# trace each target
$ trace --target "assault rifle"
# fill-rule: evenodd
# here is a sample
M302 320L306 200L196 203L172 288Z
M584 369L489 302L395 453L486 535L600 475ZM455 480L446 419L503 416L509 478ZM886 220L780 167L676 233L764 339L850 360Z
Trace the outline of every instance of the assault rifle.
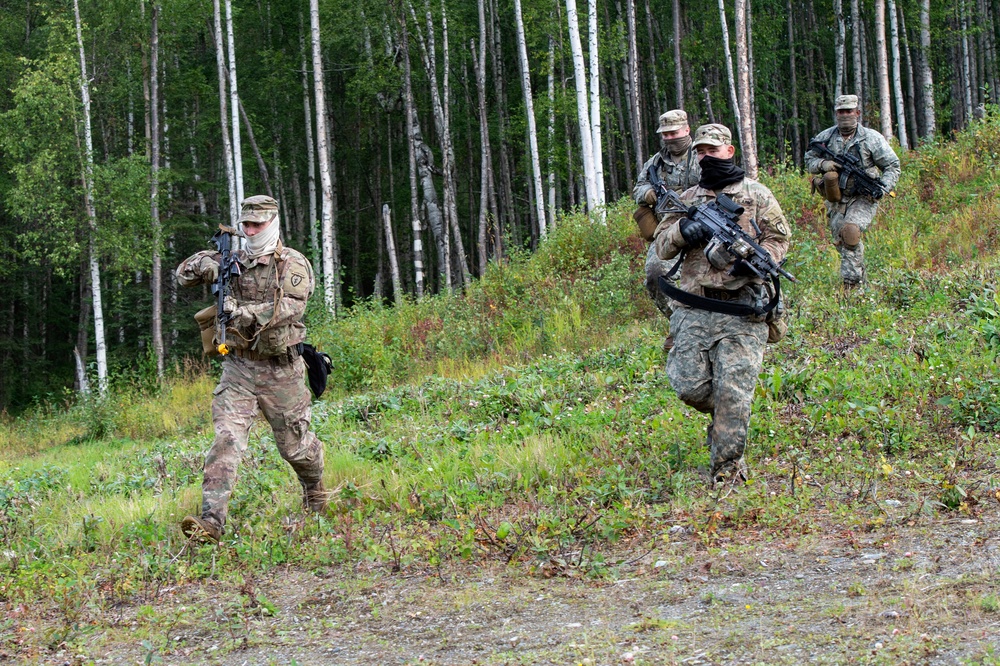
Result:
M218 230L212 237L212 241L220 255L218 277L212 285L212 293L216 296L218 340L219 342L217 350L221 355L229 354L229 348L226 342L226 329L231 316L224 308L226 299L231 293L231 279L240 274L240 267L232 248L232 237L237 231L233 228L220 225Z
M815 140L810 142L809 148L821 156L832 161L840 167L839 187L841 191L846 191L848 178L853 177L854 181L854 186L856 193L869 196L877 200L887 194L891 197L896 197L895 192L886 187L878 180L872 177L867 173L859 156L846 152L842 154L833 153L825 144Z
M703 222L712 232L713 238L733 256L743 260L753 273L763 279L776 279L779 275L797 283L797 279L772 258L769 252L757 243L763 233L752 218L750 222L756 232L756 237L752 236L740 227L739 220L745 210L725 194L718 194L715 200L698 206L687 206L674 191L663 188L663 198L671 207L664 212L685 213L687 217Z

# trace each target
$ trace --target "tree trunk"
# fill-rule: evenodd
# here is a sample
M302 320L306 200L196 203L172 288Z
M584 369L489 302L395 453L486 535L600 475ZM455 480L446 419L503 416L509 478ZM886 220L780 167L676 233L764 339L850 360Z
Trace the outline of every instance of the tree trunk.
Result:
M888 141L892 136L892 119L888 65L885 31L885 0L875 0L875 27L877 71L879 94L880 120L881 133Z
M892 80L895 99L895 105L899 143L902 150L907 152L908 148L906 121L902 89L899 41L899 30L895 0L887 0L887 6L890 20L892 63Z
M258 166L258 170L261 178L265 193L274 199L274 192L271 186L269 172L255 139L251 123L247 115L241 99L237 97L237 103L240 115L247 132L250 145Z
M315 142L313 136L313 113L309 90L309 75L305 37L304 19L300 11L300 43L304 116L308 187L308 201L309 205L308 218L309 239L312 257L314 261L320 256L317 228L318 219L317 215Z
M451 98L450 79L450 57L448 24L445 4L442 0L442 33L444 66L443 71L443 115L447 138L448 163L447 176L450 185L446 195L448 208L451 212L451 220L450 225L454 243L453 247L456 260L460 269L456 277L460 278L465 286L471 284L471 271L469 263L469 258L465 252L457 206L458 190L458 181L456 173L456 158L453 139L451 132L451 121L450 102ZM428 9L428 26L431 30L430 13Z
M317 145L322 197L322 222L321 226L323 279L325 306L328 313L337 317L340 303L340 276L336 269L337 261L336 252L337 242L334 216L333 187L331 169L323 68L321 48L319 16L319 0L310 0L310 25L315 96Z
M602 124L600 93L600 75L598 33L597 0L588 0L589 45L590 77L590 108L592 139L592 150L594 162L594 176L596 187L596 205L602 207L605 203L605 191L603 157L603 145L601 128Z
M861 30L862 22L860 14L859 0L851 0L852 51L853 59L853 93L859 97L860 108L864 109L867 96L867 92L863 87L863 70L862 57L863 45L861 37Z
M581 139L580 143L585 177L585 189L588 212L593 212L598 204L593 138L590 122L588 105L586 73L585 73L579 29L579 22L576 5L576 0L566 0L568 29L574 68L574 77L577 101L577 112Z
M750 84L750 64L748 54L748 47L746 6L747 0L735 0L734 24L735 30L739 113L737 114L740 128L742 156L744 168L748 177L756 179L758 170L756 150L753 129L753 108L751 103Z
M152 295L151 310L151 332L152 344L158 378L162 380L164 369L164 347L162 331L163 326L162 317L162 268L161 263L162 229L159 210L159 179L160 151L159 104L159 86L158 77L159 63L158 6L155 0L151 5L150 78L150 89L151 159L150 163L151 173L150 198L152 231L152 261L150 287Z
M391 279L393 287L393 295L396 306L401 306L403 302L403 292L398 261L396 252L394 235L391 222L391 212L388 204L383 204L382 209L386 249L389 262Z
M548 94L549 110L547 136L548 142L546 155L548 176L547 209L547 223L550 230L555 231L556 211L556 177L554 165L555 119L555 56L554 41L550 35L549 42L548 65Z
M792 116L791 120L792 130L792 147L793 161L796 167L801 167L803 157L801 131L799 118L797 73L793 13L791 0L786 0L789 58ZM843 77L843 17L839 10L840 0L835 0L837 4L840 34L840 52L839 56L840 70L838 74L838 81Z
M845 78L845 38L846 34L845 23L843 12L843 0L833 0L834 15L836 24L835 41L835 78L834 95L835 99L843 94ZM791 15L791 6L790 1L787 6L790 31L792 22Z
M485 88L486 78L486 29L484 0L478 0L479 16L479 52L477 56L475 44L470 44L476 80L480 137L480 203L477 233L477 240L479 275L484 276L489 257L488 219L489 193L492 180L491 176L492 164Z
M84 202L88 218L89 240L89 264L92 295L99 390L100 396L106 396L108 387L108 377L107 352L104 325L100 268L98 260L99 252L96 246L97 226L96 212L93 197L93 145L91 123L91 103L78 0L74 0L74 11L77 42L79 50L81 72L80 81L84 120L84 148L82 177L84 189Z
M915 71L909 43L909 33L906 26L905 17L901 3L897 7L899 14L899 27L902 40L903 52L905 61L906 81L906 94L904 98L909 141L908 145L913 146L917 145L918 129L916 115L916 104Z
M498 217L493 229L493 241L496 256L503 256L503 238L505 231L516 242L518 238L517 217L513 196L512 181L512 172L508 131L508 106L506 92L506 78L503 59L499 12L496 0L490 0L490 18L489 25L494 84L496 88L497 97L496 104L498 121L500 177L499 199L502 205L498 206Z
M528 58L520 0L514 0L515 19L518 49L526 111L528 139L533 181L534 197L538 234L540 238L545 238L547 234L546 218L544 206L544 194L542 188L542 179L531 83Z
M739 143L744 153L744 160L746 156L746 147L743 136L743 122L741 117L741 113L739 99L737 93L737 83L734 75L732 53L730 49L728 26L725 9L724 0L719 0L718 4L722 31L724 55L729 85L730 99L733 111L736 121L736 127Z
M413 98L410 63L409 59L408 32L405 15L401 18L402 30L403 59L404 73L404 109L409 161L410 195L411 203L411 221L413 236L413 245L415 280L415 295L418 300L423 299L424 289L424 272L421 233L421 226L419 214L419 196L416 160L416 149L413 137L415 132L414 127L414 116L415 112Z
M635 0L625 0L626 6L627 34L628 46L627 53L626 74L629 114L629 121L636 171L638 172L644 163L643 139L644 135L639 106L639 71L636 26Z
M968 14L965 0L960 0L958 7L961 38L960 42L961 64L962 75L960 82L963 95L965 111L965 125L971 121L973 109L973 97L972 92L974 85L973 81L972 64L968 34Z
M237 193L232 149L228 125L227 82L228 78L222 34L221 13L219 0L213 0L214 14L214 30L217 72L219 84L220 124L220 131L223 149L223 160L225 167L230 215L229 225L235 227L239 214L239 201Z
M676 74L675 79L675 94L677 102L677 108L683 109L685 104L684 95L684 86L683 67L681 55L681 19L680 0L673 0L672 12L673 26L673 45L674 65ZM647 15L648 13L648 0L647 1Z
M925 133L924 138L928 140L933 140L936 134L935 101L933 78L930 62L931 55L930 22L930 0L921 0L920 9L920 46L921 50L920 77L923 103L921 109L921 114L924 120Z
M230 106L232 117L232 141L236 197L239 206L244 198L244 186L242 164L241 139L239 112L239 103L235 54L235 47L231 0L225 0L227 42L229 66L229 76Z
M661 97L656 64L657 60L655 56L655 44L653 30L653 20L649 0L644 0L649 51L649 70L651 74L653 89L653 94L652 105L654 109L658 109L660 105L664 103L664 98Z

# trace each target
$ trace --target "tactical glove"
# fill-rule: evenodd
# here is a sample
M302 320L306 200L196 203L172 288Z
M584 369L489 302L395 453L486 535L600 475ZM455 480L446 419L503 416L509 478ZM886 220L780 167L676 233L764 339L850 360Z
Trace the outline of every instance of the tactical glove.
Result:
M210 256L203 256L199 263L199 269L202 276L206 281L211 282L217 281L220 267L219 262Z
M832 160L823 160L820 164L820 172L822 173L835 171L839 171L838 165Z
M228 315L232 315L238 309L238 304L235 298L231 296L226 296L224 300L223 307L223 312Z
M239 328L247 327L256 321L256 317L249 307L245 306L242 306L235 309L230 316L230 323L236 327Z
M679 223L681 234L688 246L698 246L706 242L712 235L712 231L704 222L687 217L681 219Z
M657 200L657 194L654 188L650 188L644 195L644 202L651 206L656 204Z
M736 260L736 261L730 273L734 277L753 277L757 275L752 269L748 263L741 258Z

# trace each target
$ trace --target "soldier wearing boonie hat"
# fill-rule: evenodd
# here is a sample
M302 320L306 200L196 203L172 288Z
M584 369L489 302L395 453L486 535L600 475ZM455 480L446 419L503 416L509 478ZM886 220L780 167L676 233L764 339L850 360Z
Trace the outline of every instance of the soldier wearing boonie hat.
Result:
M232 341L232 353L224 355L222 376L213 396L212 410L215 438L205 460L200 515L185 516L180 525L185 535L198 541L219 542L228 516L228 502L236 483L238 464L247 448L249 429L258 414L262 412L271 427L279 453L292 466L302 487L304 508L315 512L325 509L327 498L323 483L324 457L322 443L310 429L311 403L300 346L307 334L302 320L308 299L316 287L311 263L299 252L281 244L278 202L269 196L256 195L242 201L238 232L246 238L246 247L236 252L240 273L231 281L231 294L225 301L227 343ZM219 256L213 251L201 251L183 261L175 272L181 286L215 283L219 272Z
M785 323L779 319L769 322L763 317L734 315L676 302L670 323L675 342L667 357L667 376L678 397L688 405L712 417L707 430L711 484L738 483L748 478L749 471L744 459L752 401L766 343L783 335ZM779 204L766 186L747 177L734 161L735 151L730 130L720 123L698 126L692 142L702 168L699 183L679 194L684 204L698 206L714 201L719 194L725 194L744 210L738 223L751 236L757 236L752 220L761 228L758 243L780 264L788 249L790 231ZM660 258L669 261L681 257L679 289L702 298L750 305L770 299L762 280L719 244L706 224L681 212L666 214L655 231L654 247Z
M654 168L659 179L666 188L680 192L697 183L700 177L700 168L691 144L690 128L687 113L681 109L674 109L660 115L656 132L660 135L660 150L647 160L639 174L638 180L633 190L633 198L638 206L634 214L642 235L647 241L651 241L662 212L656 212L657 194L649 181L649 169ZM669 272L675 262L665 262L658 258L654 248L650 245L645 265L647 291L659 310L668 318L672 312L669 298L659 288L658 279ZM664 349L668 349L673 342L669 334L664 341Z
M805 165L808 173L818 174L813 187L827 199L826 205L831 233L841 258L840 274L844 288L850 290L866 280L863 235L873 222L878 206L877 200L855 191L853 179L847 178L844 188L840 187L839 168L835 162L810 149L805 153ZM865 127L860 122L861 113L858 96L853 94L842 94L835 99L836 125L825 130L811 140L823 144L835 155L851 155L857 158L869 175L878 179L888 192L893 189L900 176L900 162L890 145L879 132Z

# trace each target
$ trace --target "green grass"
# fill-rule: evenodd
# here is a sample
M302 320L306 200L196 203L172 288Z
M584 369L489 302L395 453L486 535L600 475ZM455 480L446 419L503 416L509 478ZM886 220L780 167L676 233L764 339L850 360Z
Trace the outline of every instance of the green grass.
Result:
M395 308L361 305L336 322L311 311L311 339L335 358L332 391L314 406L314 428L326 445L326 484L337 493L329 515L301 522L297 481L275 450L267 424L255 425L221 548L188 547L176 527L180 517L199 508L201 459L210 442L209 404L215 374L193 364L156 389L118 384L106 402L41 405L21 418L0 421L0 600L44 608L51 633L31 638L38 646L82 641L104 611L152 597L164 586L203 580L239 581L284 564L306 568L359 561L396 570L446 567L449 563L510 562L538 575L616 576L616 544L625 539L656 539L668 523L685 525L705 547L737 551L742 541L812 533L834 524L852 530L877 530L895 523L976 514L978 504L999 499L1000 385L995 366L1000 346L997 209L999 187L987 148L1000 140L1000 123L994 117L948 144L931 145L905 158L898 199L887 202L866 242L871 282L856 299L840 294L836 252L829 242L819 200L809 197L806 177L781 168L766 177L795 227L789 265L802 282L787 287L790 336L768 350L754 401L748 455L755 474L752 483L723 501L704 485L706 417L679 403L664 376L661 343L665 326L641 287L644 246L635 236L627 203L612 207L606 227L569 215L535 255L516 254L459 296L430 298ZM971 601L980 612L997 612L995 594ZM653 634L669 628L653 618L636 626ZM886 511L886 498L899 502L902 511ZM851 595L869 594L858 582Z

